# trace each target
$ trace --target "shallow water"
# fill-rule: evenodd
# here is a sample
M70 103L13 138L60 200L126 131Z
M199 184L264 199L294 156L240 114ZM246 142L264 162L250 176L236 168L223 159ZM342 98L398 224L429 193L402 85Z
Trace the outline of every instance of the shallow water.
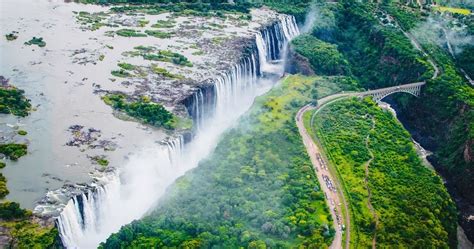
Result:
M134 122L121 121L113 116L111 108L104 104L98 95L93 94L94 83L113 89L122 89L121 85L107 80L121 55L107 51L103 44L112 44L117 50L126 49L134 45L122 40L96 35L96 32L83 32L76 22L72 11L80 9L90 11L104 10L102 7L71 3L67 4L53 1L6 0L0 3L0 23L2 38L0 42L0 74L10 79L10 83L24 90L37 110L28 117L19 119L9 115L0 115L0 132L4 133L11 129L6 124L16 124L20 122L21 129L28 130L29 154L15 162L7 161L7 167L1 171L7 176L10 194L7 198L21 203L23 207L32 208L37 200L44 196L48 190L59 188L66 182L86 182L90 180L88 174L94 167L87 155L107 154L111 166L116 166L124 160L124 155L138 147L145 141L161 140L165 135L161 132L152 130ZM83 153L75 147L64 146L71 136L68 127L77 124L102 130L102 138L117 142L119 146L113 153L90 149ZM105 60L96 64L81 65L73 62L71 55L75 49L103 50L106 55ZM43 38L47 44L44 48L22 45L34 36ZM19 31L18 40L8 42L3 36L12 31Z
M111 80L111 71L118 69L117 62L125 61L139 66L149 66L152 62L136 57L126 57L122 53L128 51L139 45L154 46L160 49L171 49L188 57L195 66L191 68L177 66L170 63L153 62L173 73L180 73L197 81L212 77L225 69L226 65L233 64L232 58L235 48L210 52L202 56L192 55L198 49L189 49L198 39L227 36L253 37L257 29L276 16L268 10L254 10L254 20L241 27L238 20L195 17L195 21L188 17L178 17L174 19L178 25L193 25L192 29L201 34L196 37L190 36L186 33L178 33L170 39L160 39L153 37L108 37L105 32L122 28L103 27L95 31L86 30L77 23L73 11L84 11L91 12L108 11L107 7L57 1L35 0L2 0L0 4L0 25L2 38L0 40L0 74L10 79L10 83L24 90L36 110L28 117L19 119L9 115L0 115L0 131L2 135L14 132L11 126L19 126L28 132L28 136L20 138L17 136L12 139L29 139L29 154L15 162L7 162L8 166L1 171L7 176L10 195L6 198L21 203L23 207L32 208L36 202L44 196L47 191L59 188L65 183L78 183L90 181L89 173L96 167L87 156L106 155L111 167L120 167L125 164L130 154L165 138L166 134L158 130L141 125L135 122L120 120L113 116L111 108L103 103L99 96L93 93L96 89L116 90L131 93L143 86L134 79L130 86L121 83L122 79ZM73 137L67 128L75 124L90 128L101 130L101 138L115 142L118 146L117 150L106 152L100 149L88 149L82 153L77 147L64 146ZM191 90L190 86L181 85L177 87L171 82L157 82L151 77L152 84L148 84L143 90L147 93L158 94L163 100L169 97L171 102L178 95ZM158 20L167 19L169 14L165 13L158 15L144 15L137 18L148 20L147 29ZM22 44L34 37L43 37L47 47L27 46ZM19 32L17 41L7 41L3 36L13 31ZM220 29L204 27L210 23L222 25ZM165 103L167 108L174 109L173 102ZM103 62L98 60L100 54L105 55ZM117 19L133 17L115 15ZM110 50L106 45L114 46Z

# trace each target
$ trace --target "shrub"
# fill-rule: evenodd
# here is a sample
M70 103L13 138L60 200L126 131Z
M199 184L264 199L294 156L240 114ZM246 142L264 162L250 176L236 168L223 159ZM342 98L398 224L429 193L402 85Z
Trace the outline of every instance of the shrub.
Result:
M26 218L30 216L31 216L32 212L21 208L19 204L15 202L11 202L7 201L8 202L0 203L0 218L4 220L8 220Z
M116 33L117 35L125 37L146 37L147 35L135 30L131 29L119 29L121 30L117 30Z
M11 143L9 144L0 144L0 153L5 155L6 157L11 159L12 160L16 160L21 157L27 154L27 145L25 144L17 144Z
M43 38L39 37L40 38L33 37L30 41L23 43L26 45L36 45L40 47L44 47L46 46L46 42L43 41Z

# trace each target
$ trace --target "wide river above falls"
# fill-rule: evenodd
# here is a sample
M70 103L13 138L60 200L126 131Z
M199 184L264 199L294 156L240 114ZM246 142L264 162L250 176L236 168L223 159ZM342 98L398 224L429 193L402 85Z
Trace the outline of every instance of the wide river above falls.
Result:
M8 161L2 172L7 178L10 194L7 199L20 202L23 207L33 208L35 202L44 196L47 191L59 188L66 183L90 182L89 172L93 170L89 156L104 154L103 150L94 149L83 152L75 146L65 146L72 136L72 131L67 129L74 124L84 126L84 130L91 128L101 131L99 140L106 141L114 150L106 153L111 166L117 166L131 150L139 146L161 140L165 136L162 132L143 126L135 122L125 122L114 117L111 108L103 103L100 97L94 93L97 85L105 86L109 89L126 91L122 85L107 80L111 71L115 69L122 52L131 47L141 45L136 42L104 36L105 31L85 32L76 21L73 11L103 11L105 7L55 1L3 0L0 4L0 26L1 30L0 49L0 75L10 79L10 83L24 90L35 109L28 117L19 119L11 115L0 114L0 132L2 137L11 138L15 132L16 126L27 131L28 135L24 137L15 136L13 140L20 141L29 140L28 155L15 162ZM23 45L33 37L42 37L47 44L45 48ZM5 40L5 34L13 31L18 32L18 39L11 41ZM102 53L106 55L104 61L98 61L97 56ZM114 51L108 49L105 45L114 46Z

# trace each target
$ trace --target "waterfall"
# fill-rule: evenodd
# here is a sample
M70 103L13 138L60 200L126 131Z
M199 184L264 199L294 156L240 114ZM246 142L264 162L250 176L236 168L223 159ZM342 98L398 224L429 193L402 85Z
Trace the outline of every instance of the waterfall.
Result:
M269 90L283 73L283 65L274 62L284 59L285 47L290 40L299 33L294 16L279 15L277 20L271 25L257 33L254 47L239 62L232 66L225 72L208 81L205 87L197 88L192 96L185 100L184 104L193 120L195 129L193 139L185 145L182 136L158 145L154 144L144 148L131 157L128 163L120 168L120 172L115 174L103 184L98 184L91 189L78 196L71 198L58 217L57 224L63 244L68 248L90 248L95 247L112 233L118 231L120 227L142 217L155 205L157 200L165 193L167 187L187 171L194 167L214 149L217 144L219 136L235 122L251 105L255 97ZM270 70L272 77L261 77ZM273 62L272 66L265 67Z
M247 57L243 58L228 71L212 80L211 87L198 88L189 101L184 101L190 115L193 118L196 129L200 129L203 125L204 120L220 111L229 110L236 102L238 97L243 93L251 91L257 87L258 77L265 73L270 74L275 74L279 76L283 75L283 67L276 63L284 59L282 55L285 55L288 42L299 34L299 30L294 16L284 15L279 15L278 20L271 25L261 30L255 34L255 46Z

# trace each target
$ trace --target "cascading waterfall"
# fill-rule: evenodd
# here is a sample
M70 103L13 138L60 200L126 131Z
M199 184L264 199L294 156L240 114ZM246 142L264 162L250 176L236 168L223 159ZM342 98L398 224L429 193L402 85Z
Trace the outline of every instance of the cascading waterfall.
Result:
M225 73L213 79L209 87L197 89L186 105L189 113L193 118L196 129L194 139L184 146L184 140L182 136L158 146L156 144L145 147L130 158L129 162L125 165L104 184L95 186L90 190L69 200L57 220L57 224L63 244L68 248L90 248L95 247L112 233L118 231L121 226L141 217L150 209L176 179L190 169L197 166L198 162L209 154L216 146L219 136L241 115L251 106L255 97L269 90L271 86L283 73L283 66L272 68L272 73L277 75L271 78L259 77L269 69L264 67L273 61L282 59L287 42L299 33L294 17L281 14L277 22L256 34L256 48Z
M239 63L235 65L226 73L213 80L212 88L200 88L193 94L192 99L187 105L190 116L192 116L197 129L203 126L204 119L226 110L231 104L236 102L241 94L255 89L258 82L258 78L263 73L267 73L281 75L284 69L278 64L270 64L273 62L278 62L286 52L286 44L300 33L294 16L284 15L280 15L277 22L255 34L255 41L256 49L252 50L249 56L242 59Z

